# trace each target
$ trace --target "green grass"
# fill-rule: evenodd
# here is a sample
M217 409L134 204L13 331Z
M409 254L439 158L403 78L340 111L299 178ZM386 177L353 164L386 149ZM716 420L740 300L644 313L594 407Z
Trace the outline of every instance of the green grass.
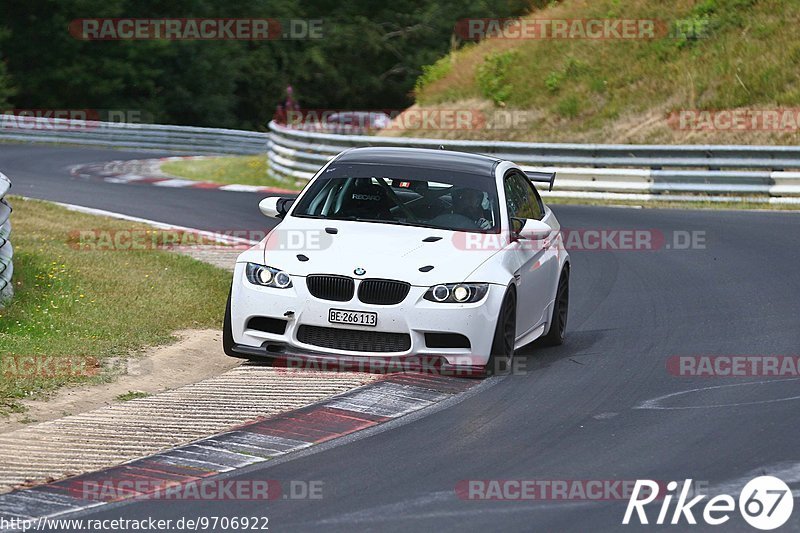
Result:
M269 166L265 155L257 155L255 156L237 156L171 161L165 163L160 167L165 173L187 179L225 184L233 184L252 185L290 189L300 189L300 186L276 178L269 173Z
M146 392L140 391L129 391L119 395L115 397L115 401L116 400L120 402L124 402L136 399L144 398L150 396L150 394Z
M14 281L15 296L0 313L0 413L20 410L19 400L72 383L102 381L112 378L120 362L144 347L173 342L173 331L189 328L220 328L231 275L222 270L181 255L161 250L113 251L87 251L78 249L75 232L81 230L146 230L146 226L73 212L48 203L11 197L13 207Z
M619 40L567 39L489 39L450 53L424 72L415 92L417 103L425 107L460 105L475 108L475 101L512 110L536 111L533 119L513 131L476 130L453 133L464 138L502 138L520 140L589 142L798 144L799 132L740 131L696 132L677 131L667 124L668 113L683 109L716 109L793 107L800 106L800 40L796 38L795 22L800 19L800 4L794 0L676 0L662 3L649 0L562 0L529 15L539 19L657 19L665 22L663 36L652 39ZM408 136L435 136L424 131L407 131Z

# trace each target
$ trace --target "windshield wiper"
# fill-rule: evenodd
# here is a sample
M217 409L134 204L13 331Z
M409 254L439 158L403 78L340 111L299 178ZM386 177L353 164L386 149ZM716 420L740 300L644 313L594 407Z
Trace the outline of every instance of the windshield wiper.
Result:
M386 224L407 226L414 227L421 227L435 229L448 229L433 225L416 222L407 222L396 220L371 219L367 218L359 218L355 217L351 219L362 222L384 223Z
M294 215L303 218L320 219L336 221L353 221L373 223L380 223L394 225L398 225L414 227L419 227L449 231L457 231L452 229L430 224L426 224L417 222L406 222L395 220L376 219L359 217L354 215L340 216L307 215Z

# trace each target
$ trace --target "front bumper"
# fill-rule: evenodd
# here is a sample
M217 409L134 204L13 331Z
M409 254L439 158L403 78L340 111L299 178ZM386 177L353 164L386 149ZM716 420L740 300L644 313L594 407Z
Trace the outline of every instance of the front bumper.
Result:
M279 345L266 341L262 347L254 347L238 344L232 346L230 355L252 360L257 359L270 362L273 366L293 370L339 372L360 372L384 374L398 372L414 372L441 376L464 377L486 377L485 364L476 364L473 358L466 356L459 356L451 363L446 357L439 355L420 355L394 356L374 355L367 357L351 355L332 355L321 352L300 351L287 345Z
M231 330L234 344L233 351L245 357L286 358L301 358L339 364L349 361L355 364L385 365L424 357L426 361L440 359L445 366L457 368L481 367L487 363L492 345L496 322L506 288L490 284L488 293L481 301L470 304L443 304L424 300L423 296L428 288L412 286L408 295L401 303L393 305L378 305L361 303L355 296L350 302L339 302L317 299L308 292L304 277L292 276L292 287L285 289L262 287L249 283L244 275L245 263L236 263L231 296ZM404 351L388 352L359 352L322 347L298 341L297 332L301 325L356 331L407 334L410 338L410 348ZM336 324L328 322L328 312L332 308L354 311L370 311L379 314L376 327ZM425 333L451 333L463 335L469 340L469 348L432 348L426 344ZM287 321L285 330L281 335L247 327L249 320L253 317L265 317Z

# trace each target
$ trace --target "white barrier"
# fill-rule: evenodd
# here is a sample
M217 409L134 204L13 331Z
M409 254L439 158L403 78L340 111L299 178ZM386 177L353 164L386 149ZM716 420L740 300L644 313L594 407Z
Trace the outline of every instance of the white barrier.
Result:
M13 273L13 248L10 241L11 225L10 221L11 207L5 197L11 185L10 180L0 172L0 307L2 307L3 302L10 298L13 293L12 277Z
M800 168L800 147L710 146L588 145L446 140L319 133L293 129L272 122L268 156L272 173L290 181L307 181L329 158L346 149L359 146L401 146L421 148L437 148L486 154L510 160L522 165L525 170L557 173L556 189L549 196L646 200L661 199L673 201L767 201L774 203L797 203L800 199L800 172L786 172L785 169Z

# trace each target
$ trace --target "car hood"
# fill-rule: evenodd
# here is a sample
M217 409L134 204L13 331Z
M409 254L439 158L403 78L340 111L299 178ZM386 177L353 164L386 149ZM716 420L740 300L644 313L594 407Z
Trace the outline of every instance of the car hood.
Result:
M265 264L285 271L292 275L306 276L310 274L333 274L353 277L394 279L408 282L413 285L428 286L439 283L466 281L469 274L498 252L502 246L466 246L467 239L475 234L417 227L375 223L310 219L290 217L273 229L263 242ZM501 235L479 236L492 238L495 243L500 241ZM366 272L360 276L354 273L359 267ZM425 272L419 270L426 267L434 267Z

